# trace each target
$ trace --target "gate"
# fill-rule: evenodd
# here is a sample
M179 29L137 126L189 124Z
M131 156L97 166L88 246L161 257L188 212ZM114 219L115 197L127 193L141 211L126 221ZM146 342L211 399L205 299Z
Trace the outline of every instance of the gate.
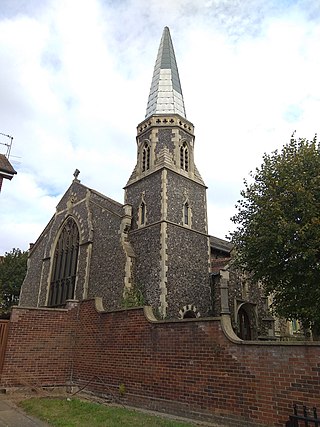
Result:
M297 405L293 405L294 413L294 414L289 416L289 420L286 423L286 427L320 427L320 419L317 414L317 410L314 406L312 410L313 414L311 415L308 414L307 406L303 406L303 409L301 415L299 415Z
M9 324L9 320L0 320L0 373L1 375L4 360L6 349L7 340L8 334Z

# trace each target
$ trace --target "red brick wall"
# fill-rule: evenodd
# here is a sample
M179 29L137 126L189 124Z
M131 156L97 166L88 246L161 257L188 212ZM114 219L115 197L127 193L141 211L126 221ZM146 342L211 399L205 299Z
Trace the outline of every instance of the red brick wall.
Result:
M1 383L4 387L27 386L56 385L65 385L70 379L70 375L73 355L75 328L75 317L77 309L71 310L34 309L24 308L14 308L11 317L7 346L3 369L1 377Z
M225 337L220 320L192 320L153 323L147 320L142 309L133 309L108 313L96 311L93 300L81 303L77 319L77 309L69 311L14 309L7 352L1 381L4 386L17 385L21 378L32 375L39 384L61 384L71 381L81 386L91 382L86 386L91 390L119 396L119 385L124 384L127 390L123 401L187 414L198 413L233 418L235 426L255 424L283 426L292 410L292 403L305 404L310 407L319 406L320 386L320 345L308 344L237 343Z

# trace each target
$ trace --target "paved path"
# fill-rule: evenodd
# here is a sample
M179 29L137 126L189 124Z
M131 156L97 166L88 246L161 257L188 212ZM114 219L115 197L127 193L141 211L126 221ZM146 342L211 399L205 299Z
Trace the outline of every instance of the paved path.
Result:
M0 427L48 427L48 424L34 418L28 415L27 415L10 400L9 399L1 398L0 403Z

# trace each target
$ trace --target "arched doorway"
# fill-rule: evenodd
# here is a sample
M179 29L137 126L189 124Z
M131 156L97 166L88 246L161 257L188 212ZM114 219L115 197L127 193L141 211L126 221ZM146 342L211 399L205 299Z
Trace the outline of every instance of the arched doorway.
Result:
M183 319L192 318L196 318L196 314L193 310L189 310L185 312L183 316Z
M252 338L252 332L250 322L250 318L247 312L244 307L245 306L241 306L238 312L238 316L239 332L238 334L241 339L246 340L251 340Z
M180 319L184 319L199 318L200 316L200 314L197 308L193 304L189 304L187 305L186 305L179 310L179 317Z

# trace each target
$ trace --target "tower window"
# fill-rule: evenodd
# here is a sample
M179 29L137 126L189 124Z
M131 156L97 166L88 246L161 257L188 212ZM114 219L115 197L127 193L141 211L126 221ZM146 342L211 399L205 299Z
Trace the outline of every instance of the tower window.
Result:
M146 207L144 202L142 202L140 206L140 221L141 225L144 225L145 223L146 217L145 219L146 213Z
M187 201L184 205L184 212L183 210L184 216L184 223L185 225L189 225L189 204Z
M150 166L150 147L147 142L145 142L142 153L142 172L149 170Z
M138 206L138 211L137 226L140 227L145 226L147 222L147 205L145 201L145 194L146 193L142 192L140 202Z
M184 150L183 146L181 146L180 151L180 168L183 169L184 169Z
M186 142L184 142L182 146L180 148L180 168L183 170L188 171L189 169L189 159L188 148Z
M70 217L65 224L60 234L55 250L53 261L53 265L48 303L48 306L57 306L65 304L66 300L74 298L75 285L79 247L79 233L77 225L74 220Z
M185 148L185 171L188 171L189 167L189 163L188 150L189 149Z

